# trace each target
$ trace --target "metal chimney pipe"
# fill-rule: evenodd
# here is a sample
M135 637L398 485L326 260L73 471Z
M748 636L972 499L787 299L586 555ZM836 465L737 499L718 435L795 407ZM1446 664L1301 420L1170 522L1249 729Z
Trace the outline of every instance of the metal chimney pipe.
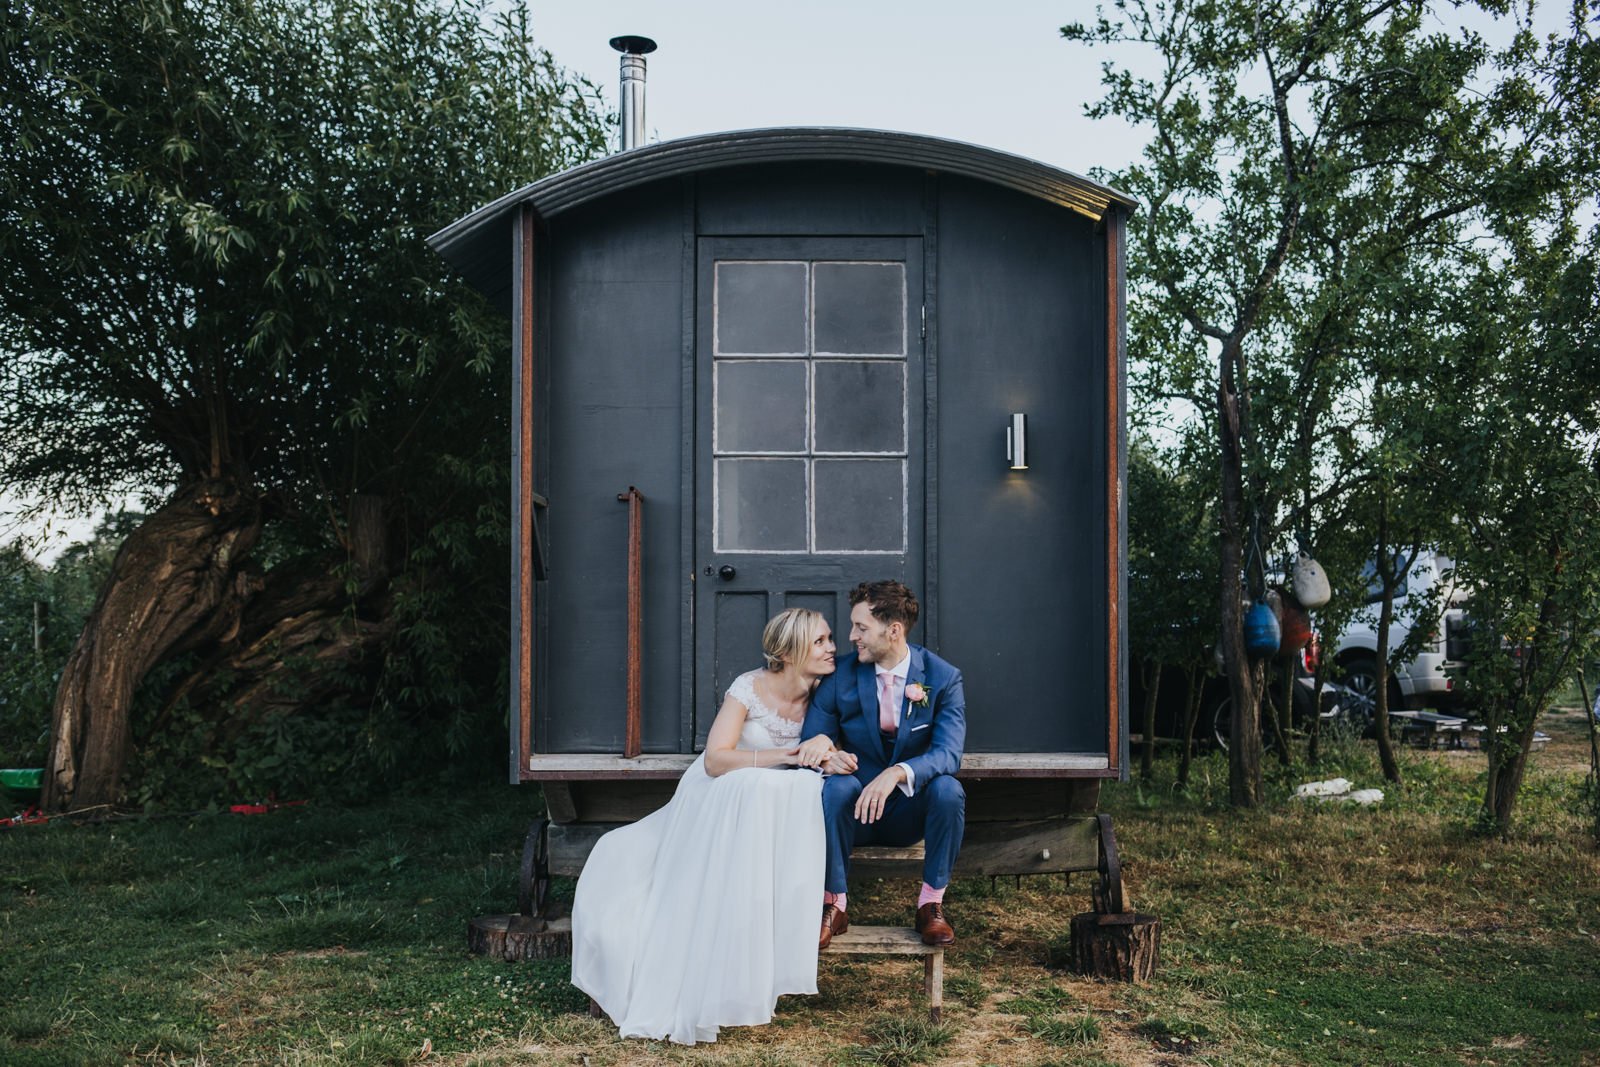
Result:
M645 98L646 56L657 49L656 42L646 37L627 35L613 38L609 42L612 47L621 53L619 101L620 118L619 131L619 151L626 151L642 145L645 139Z

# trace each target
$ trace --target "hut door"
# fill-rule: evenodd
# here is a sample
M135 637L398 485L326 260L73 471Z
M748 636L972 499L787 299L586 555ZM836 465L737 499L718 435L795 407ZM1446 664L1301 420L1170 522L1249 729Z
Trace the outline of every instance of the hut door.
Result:
M695 633L695 748L700 749L723 694L734 677L761 664L760 634L766 620L787 606L805 606L824 613L842 646L848 635L848 590L860 581L894 576L920 590L923 553L924 405L922 242L917 238L702 238L698 246Z

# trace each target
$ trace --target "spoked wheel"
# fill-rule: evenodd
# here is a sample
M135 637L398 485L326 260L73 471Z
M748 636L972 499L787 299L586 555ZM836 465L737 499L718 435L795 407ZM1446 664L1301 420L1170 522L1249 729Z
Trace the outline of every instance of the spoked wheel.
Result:
M1346 691L1340 702L1347 718L1353 722L1370 723L1376 710L1377 673L1375 661L1368 658L1351 660L1347 665L1343 684Z
M1231 697L1226 697L1215 707L1212 718L1212 733L1217 744L1222 751L1228 751L1230 745L1231 731L1232 706Z
M1375 658L1360 656L1344 663L1344 675L1339 700L1343 728L1354 738L1364 737L1373 725L1377 707L1377 670ZM1406 704L1397 682L1391 674L1388 686L1388 707L1390 711L1404 710Z

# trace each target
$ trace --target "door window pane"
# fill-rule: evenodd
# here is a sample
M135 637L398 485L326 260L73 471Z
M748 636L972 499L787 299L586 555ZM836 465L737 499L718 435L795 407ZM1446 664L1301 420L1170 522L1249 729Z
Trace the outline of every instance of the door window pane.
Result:
M815 352L833 354L904 356L906 350L905 341L906 300L903 263L836 263L820 262L813 265L814 281Z
M775 360L751 361L718 361L715 365L715 400L714 421L715 449L719 454L728 452L763 453L783 452L805 454L807 446L807 369L805 361Z
M906 515L904 461L899 459L881 460L851 460L814 460L815 507L814 512L815 550L821 552L901 552L905 550Z
M807 522L806 461L802 459L720 459L715 462L715 494L717 509L715 524L715 551L805 551L807 547Z
M906 375L904 362L820 360L814 364L815 451L819 453L860 452L904 453L906 448Z
M807 264L800 262L749 262L727 261L716 263L714 297L714 353L720 355L784 354L802 356L808 352L807 333Z

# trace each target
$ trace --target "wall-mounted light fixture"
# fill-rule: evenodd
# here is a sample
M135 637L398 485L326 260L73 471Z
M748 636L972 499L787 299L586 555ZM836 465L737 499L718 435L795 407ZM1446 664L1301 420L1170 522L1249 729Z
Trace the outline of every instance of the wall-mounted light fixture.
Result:
M1013 470L1026 470L1028 467L1026 455L1026 415L1022 413L1013 413L1006 431L1008 466Z

